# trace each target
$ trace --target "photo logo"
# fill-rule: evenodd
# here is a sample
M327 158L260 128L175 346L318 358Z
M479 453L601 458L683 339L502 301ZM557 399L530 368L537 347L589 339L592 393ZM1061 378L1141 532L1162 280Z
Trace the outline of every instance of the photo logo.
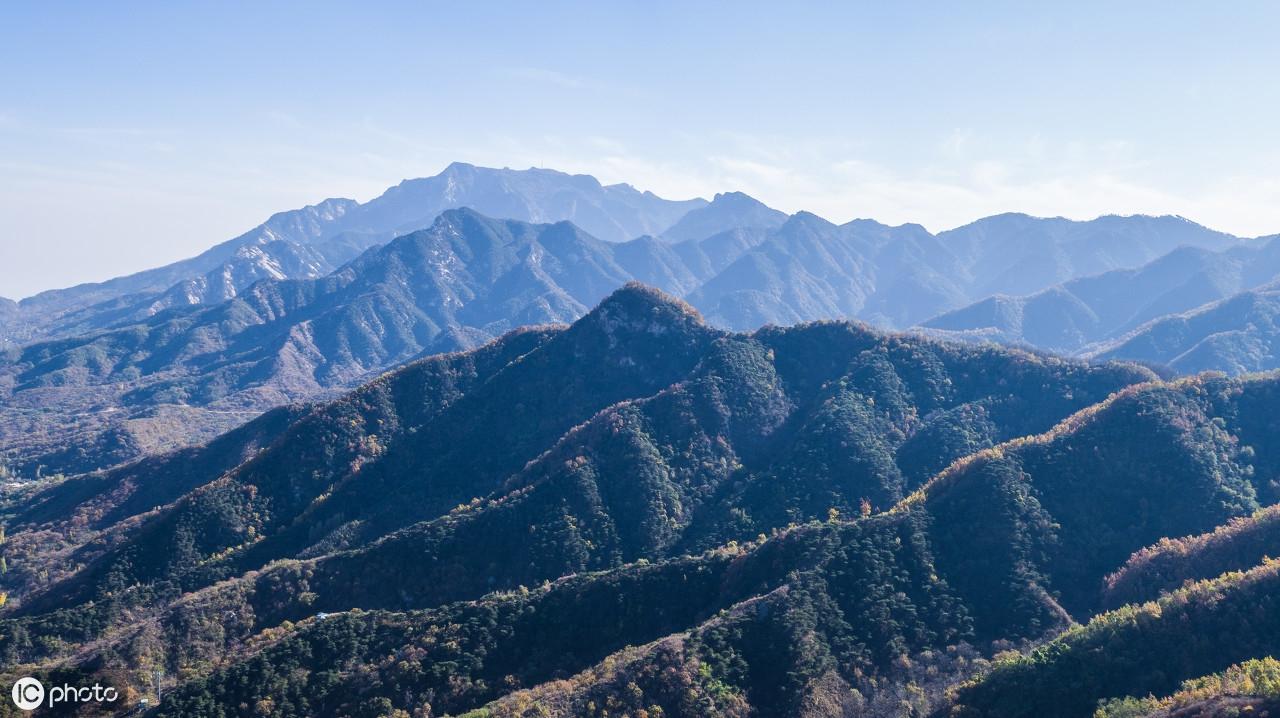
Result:
M19 709L26 711L33 710L41 705L45 694L45 690L41 682L33 677L22 677L14 684L11 695L14 702Z
M105 703L115 703L119 698L119 693L115 688L97 683L89 687L78 687L68 684L52 687L48 692L39 680L33 677L23 677L14 684L11 695L16 706L25 711L34 710L43 704L47 695L49 708L64 703L82 703L86 702Z

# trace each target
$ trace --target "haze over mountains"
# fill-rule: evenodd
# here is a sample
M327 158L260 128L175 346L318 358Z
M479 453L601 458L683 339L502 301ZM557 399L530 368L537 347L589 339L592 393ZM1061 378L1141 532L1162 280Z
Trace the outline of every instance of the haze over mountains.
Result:
M1114 341L1165 315L1180 314L1274 282L1280 274L1280 244L1274 237L1265 237L1215 252L1188 244L1133 269L1117 270L1072 280L1028 295L999 294L924 322L923 327L983 337L1007 343L1023 343L1056 352L1080 352L1097 343Z
M831 318L857 318L888 329L913 327L966 339L990 339L1054 351L1169 364L1180 370L1256 371L1277 365L1270 347L1269 294L1253 296L1246 311L1218 310L1195 322L1161 324L1160 340L1123 339L1149 321L1261 285L1278 273L1273 242L1238 239L1176 217L1104 217L1087 222L1003 214L935 235L917 225L888 226L868 219L836 225L804 211L789 217L739 192L674 203L623 185L603 186L592 178L542 170L496 170L455 163L435 177L406 181L365 204L338 199L274 216L262 225L191 260L94 285L47 292L19 303L0 302L0 326L12 345L0 363L0 452L19 475L90 470L212 436L278 404L321 396L422 354L474 347L518 326L573 321L617 286L634 279L687 299L713 324L737 330Z
M1115 341L1103 343L1088 355L1101 359L1120 358L1167 366L1180 373L1193 373L1212 370L1236 374L1267 371L1280 367L1280 293L1274 281L1265 287L1240 293L1191 311L1154 320L1138 330Z

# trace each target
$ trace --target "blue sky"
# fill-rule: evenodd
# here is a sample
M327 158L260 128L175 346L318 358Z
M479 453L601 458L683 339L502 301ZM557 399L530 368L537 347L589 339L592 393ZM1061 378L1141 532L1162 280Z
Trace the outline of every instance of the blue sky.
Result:
M1274 41L1280 10L1276 3L850 3L834 10L829 3L258 3L7 3L0 6L0 296L21 297L42 289L113 276L188 256L249 228L273 212L337 195L366 200L403 178L435 174L453 159L494 166L547 166L629 183L675 198L741 189L785 211L809 209L838 222L862 216L943 229L1001 210L1085 218L1104 213L1177 213L1227 231L1250 235L1280 232L1280 45Z

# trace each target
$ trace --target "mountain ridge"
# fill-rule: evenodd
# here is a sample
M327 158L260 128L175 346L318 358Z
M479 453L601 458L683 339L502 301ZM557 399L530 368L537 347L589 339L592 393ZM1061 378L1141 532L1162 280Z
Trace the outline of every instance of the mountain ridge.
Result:
M407 360L432 353L475 346L519 325L573 321L615 287L636 279L688 298L714 323L735 330L837 317L858 317L884 327L903 326L938 309L961 304L982 278L974 276L941 239L914 225L889 226L863 219L838 226L810 213L797 213L775 228L734 227L704 239L672 243L646 237L616 244L599 240L569 223L539 225L483 219L474 210L445 210L446 224L370 248L329 275L294 280L277 260L248 272L242 281L258 281L239 290L221 269L200 281L188 280L167 293L186 295L165 309L162 301L148 298L145 320L129 321L132 303L110 308L116 327L9 351L0 365L0 399L13 411L0 426L0 445L19 474L86 471L212 436L273 405L325 395ZM1053 223L1054 232L1091 236L1090 223ZM323 241L291 255L302 264ZM968 252L993 252L975 240L961 248ZM188 303L231 294L218 305ZM1032 218L1016 218L1024 229L1037 226ZM73 450L64 439L77 436ZM258 244L237 251L258 252Z

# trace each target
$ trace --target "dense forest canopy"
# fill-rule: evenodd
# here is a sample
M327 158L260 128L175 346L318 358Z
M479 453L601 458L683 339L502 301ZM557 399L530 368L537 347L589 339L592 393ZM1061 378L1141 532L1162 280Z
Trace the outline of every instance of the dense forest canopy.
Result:
M415 361L329 402L277 409L204 445L81 476L32 483L5 498L0 655L5 675L111 682L157 715L564 716L1084 715L1161 715L1190 706L1265 705L1276 645L1274 505L1280 497L1280 378L1209 375L1166 382L1136 364L1079 362L1024 351L889 334L852 322L819 322L736 334L708 326L690 306L641 285L627 285L573 324L518 330L477 349Z

